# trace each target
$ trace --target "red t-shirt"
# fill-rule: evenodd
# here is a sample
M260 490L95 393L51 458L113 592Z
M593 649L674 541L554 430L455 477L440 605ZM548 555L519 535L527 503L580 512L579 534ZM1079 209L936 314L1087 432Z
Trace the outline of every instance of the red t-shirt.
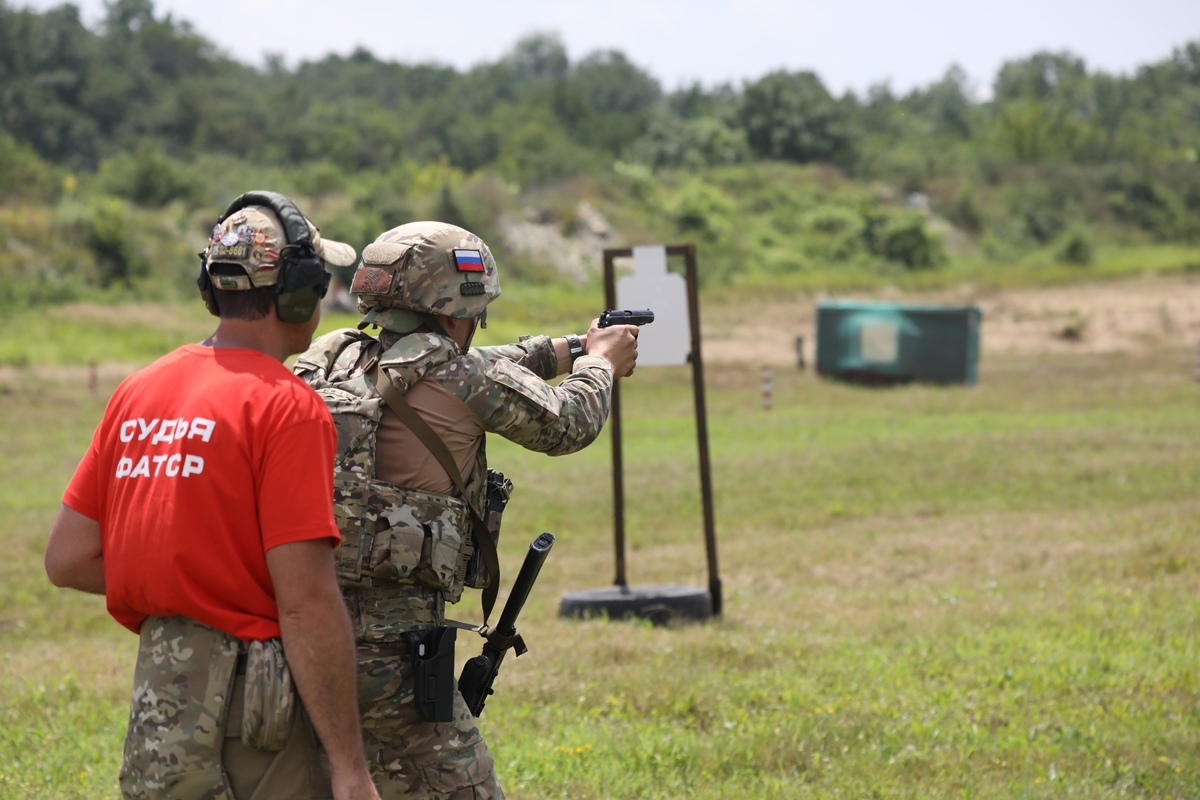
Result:
M337 436L330 415L321 398L281 363L258 351L185 345L126 379L113 394L90 446L64 494L63 503L100 523L108 610L118 622L137 633L145 617L182 615L246 640L279 637L278 611L265 557L266 550L285 543L325 538L334 546L340 539L332 514L332 470Z

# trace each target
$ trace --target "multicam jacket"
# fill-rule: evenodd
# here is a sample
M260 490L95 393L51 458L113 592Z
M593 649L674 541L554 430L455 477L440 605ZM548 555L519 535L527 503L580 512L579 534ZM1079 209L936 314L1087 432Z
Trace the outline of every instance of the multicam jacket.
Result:
M380 370L400 394L421 380L438 382L478 417L485 431L498 434L529 449L554 455L576 452L595 440L607 419L613 379L611 365L602 357L584 356L576 360L571 374L554 387L545 381L557 375L558 362L549 337L534 337L510 346L472 348L465 353L449 338L437 333L421 332L398 336L385 330L379 340L355 329L341 329L318 338L296 362L293 370L325 399L338 429L338 450L334 470L335 517L344 538L337 551L338 572L353 614L360 619L359 641L392 641L402 631L442 623L444 602L458 602L464 587L481 588L487 580L477 557L468 503L483 515L487 473L486 454L482 442L470 473L463 476L467 497L458 498L385 483L375 477L376 434L385 404L375 385L375 370Z

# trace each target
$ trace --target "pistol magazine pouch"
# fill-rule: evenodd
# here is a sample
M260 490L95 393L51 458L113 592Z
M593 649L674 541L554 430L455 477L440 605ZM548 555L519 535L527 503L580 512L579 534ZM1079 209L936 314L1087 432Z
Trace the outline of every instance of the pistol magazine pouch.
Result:
M344 538L335 555L339 578L345 586L377 586L378 582L417 583L445 594L448 602L456 602L461 598L467 565L475 549L462 533L470 530L470 514L464 502L449 496L395 486L375 480L347 479L338 476L334 481L335 516Z

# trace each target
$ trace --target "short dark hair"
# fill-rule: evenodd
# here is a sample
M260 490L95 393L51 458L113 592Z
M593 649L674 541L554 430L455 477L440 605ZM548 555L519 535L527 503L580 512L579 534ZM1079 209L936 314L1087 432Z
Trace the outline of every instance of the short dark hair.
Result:
M256 320L268 316L274 308L276 291L274 286L259 287L246 290L227 290L217 289L215 285L210 289L218 311L218 316L222 318ZM245 275L245 270L237 264L213 263L208 266L210 275Z

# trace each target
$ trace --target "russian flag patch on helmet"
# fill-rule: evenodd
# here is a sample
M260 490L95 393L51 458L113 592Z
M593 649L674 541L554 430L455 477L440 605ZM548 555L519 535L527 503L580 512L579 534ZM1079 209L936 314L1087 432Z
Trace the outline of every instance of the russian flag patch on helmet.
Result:
M461 272L481 272L485 271L482 255L479 250L467 249L454 249L453 253L457 269Z

